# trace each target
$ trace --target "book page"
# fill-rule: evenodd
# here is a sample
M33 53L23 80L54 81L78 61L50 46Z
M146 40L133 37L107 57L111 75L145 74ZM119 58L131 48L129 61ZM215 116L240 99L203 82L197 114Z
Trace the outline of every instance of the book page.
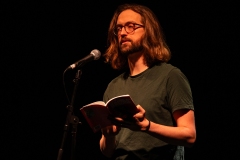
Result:
M100 105L96 104L96 105L91 104L93 105L82 107L80 110L84 116L90 126L94 132L96 132L100 130L102 128L113 124L111 122L108 118L109 114L109 109L108 111L107 107Z
M98 105L105 106L105 103L102 101L97 101L92 103L91 103L84 106L82 108L87 106Z
M111 101L115 99L119 99L121 97L130 97L130 95L126 94L127 95L122 95L114 97L110 99L106 102L106 107L107 105L110 101Z

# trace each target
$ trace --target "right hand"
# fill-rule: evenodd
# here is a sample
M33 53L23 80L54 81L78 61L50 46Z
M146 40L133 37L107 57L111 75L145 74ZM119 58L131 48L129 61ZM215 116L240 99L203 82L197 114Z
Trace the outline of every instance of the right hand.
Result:
M121 129L121 127L114 125L110 126L108 126L104 128L101 129L102 133L105 137L114 136L118 134Z

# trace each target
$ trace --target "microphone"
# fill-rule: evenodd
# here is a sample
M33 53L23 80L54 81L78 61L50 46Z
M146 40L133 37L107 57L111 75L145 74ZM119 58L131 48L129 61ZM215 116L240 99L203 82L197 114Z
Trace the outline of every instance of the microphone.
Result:
M67 69L68 70L77 68L81 67L87 63L88 62L94 60L98 60L100 58L101 54L101 52L99 50L95 49L93 50L92 50L90 54L74 63L70 65Z

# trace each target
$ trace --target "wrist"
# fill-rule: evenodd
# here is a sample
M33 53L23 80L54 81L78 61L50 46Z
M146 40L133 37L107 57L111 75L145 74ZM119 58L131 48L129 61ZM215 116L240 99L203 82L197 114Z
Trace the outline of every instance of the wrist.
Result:
M115 135L111 134L103 134L102 132L102 136L105 138L112 139L110 138L115 138Z
M149 120L147 120L147 125L140 130L142 131L146 131L144 132L149 131L150 125L151 125L151 121Z

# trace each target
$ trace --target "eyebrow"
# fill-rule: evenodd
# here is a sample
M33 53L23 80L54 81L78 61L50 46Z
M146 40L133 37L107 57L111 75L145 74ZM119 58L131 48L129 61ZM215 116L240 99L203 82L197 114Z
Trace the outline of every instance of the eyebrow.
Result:
M130 23L137 23L134 21L130 21L126 22L126 23L122 25L123 24L116 24L116 26L123 26Z

